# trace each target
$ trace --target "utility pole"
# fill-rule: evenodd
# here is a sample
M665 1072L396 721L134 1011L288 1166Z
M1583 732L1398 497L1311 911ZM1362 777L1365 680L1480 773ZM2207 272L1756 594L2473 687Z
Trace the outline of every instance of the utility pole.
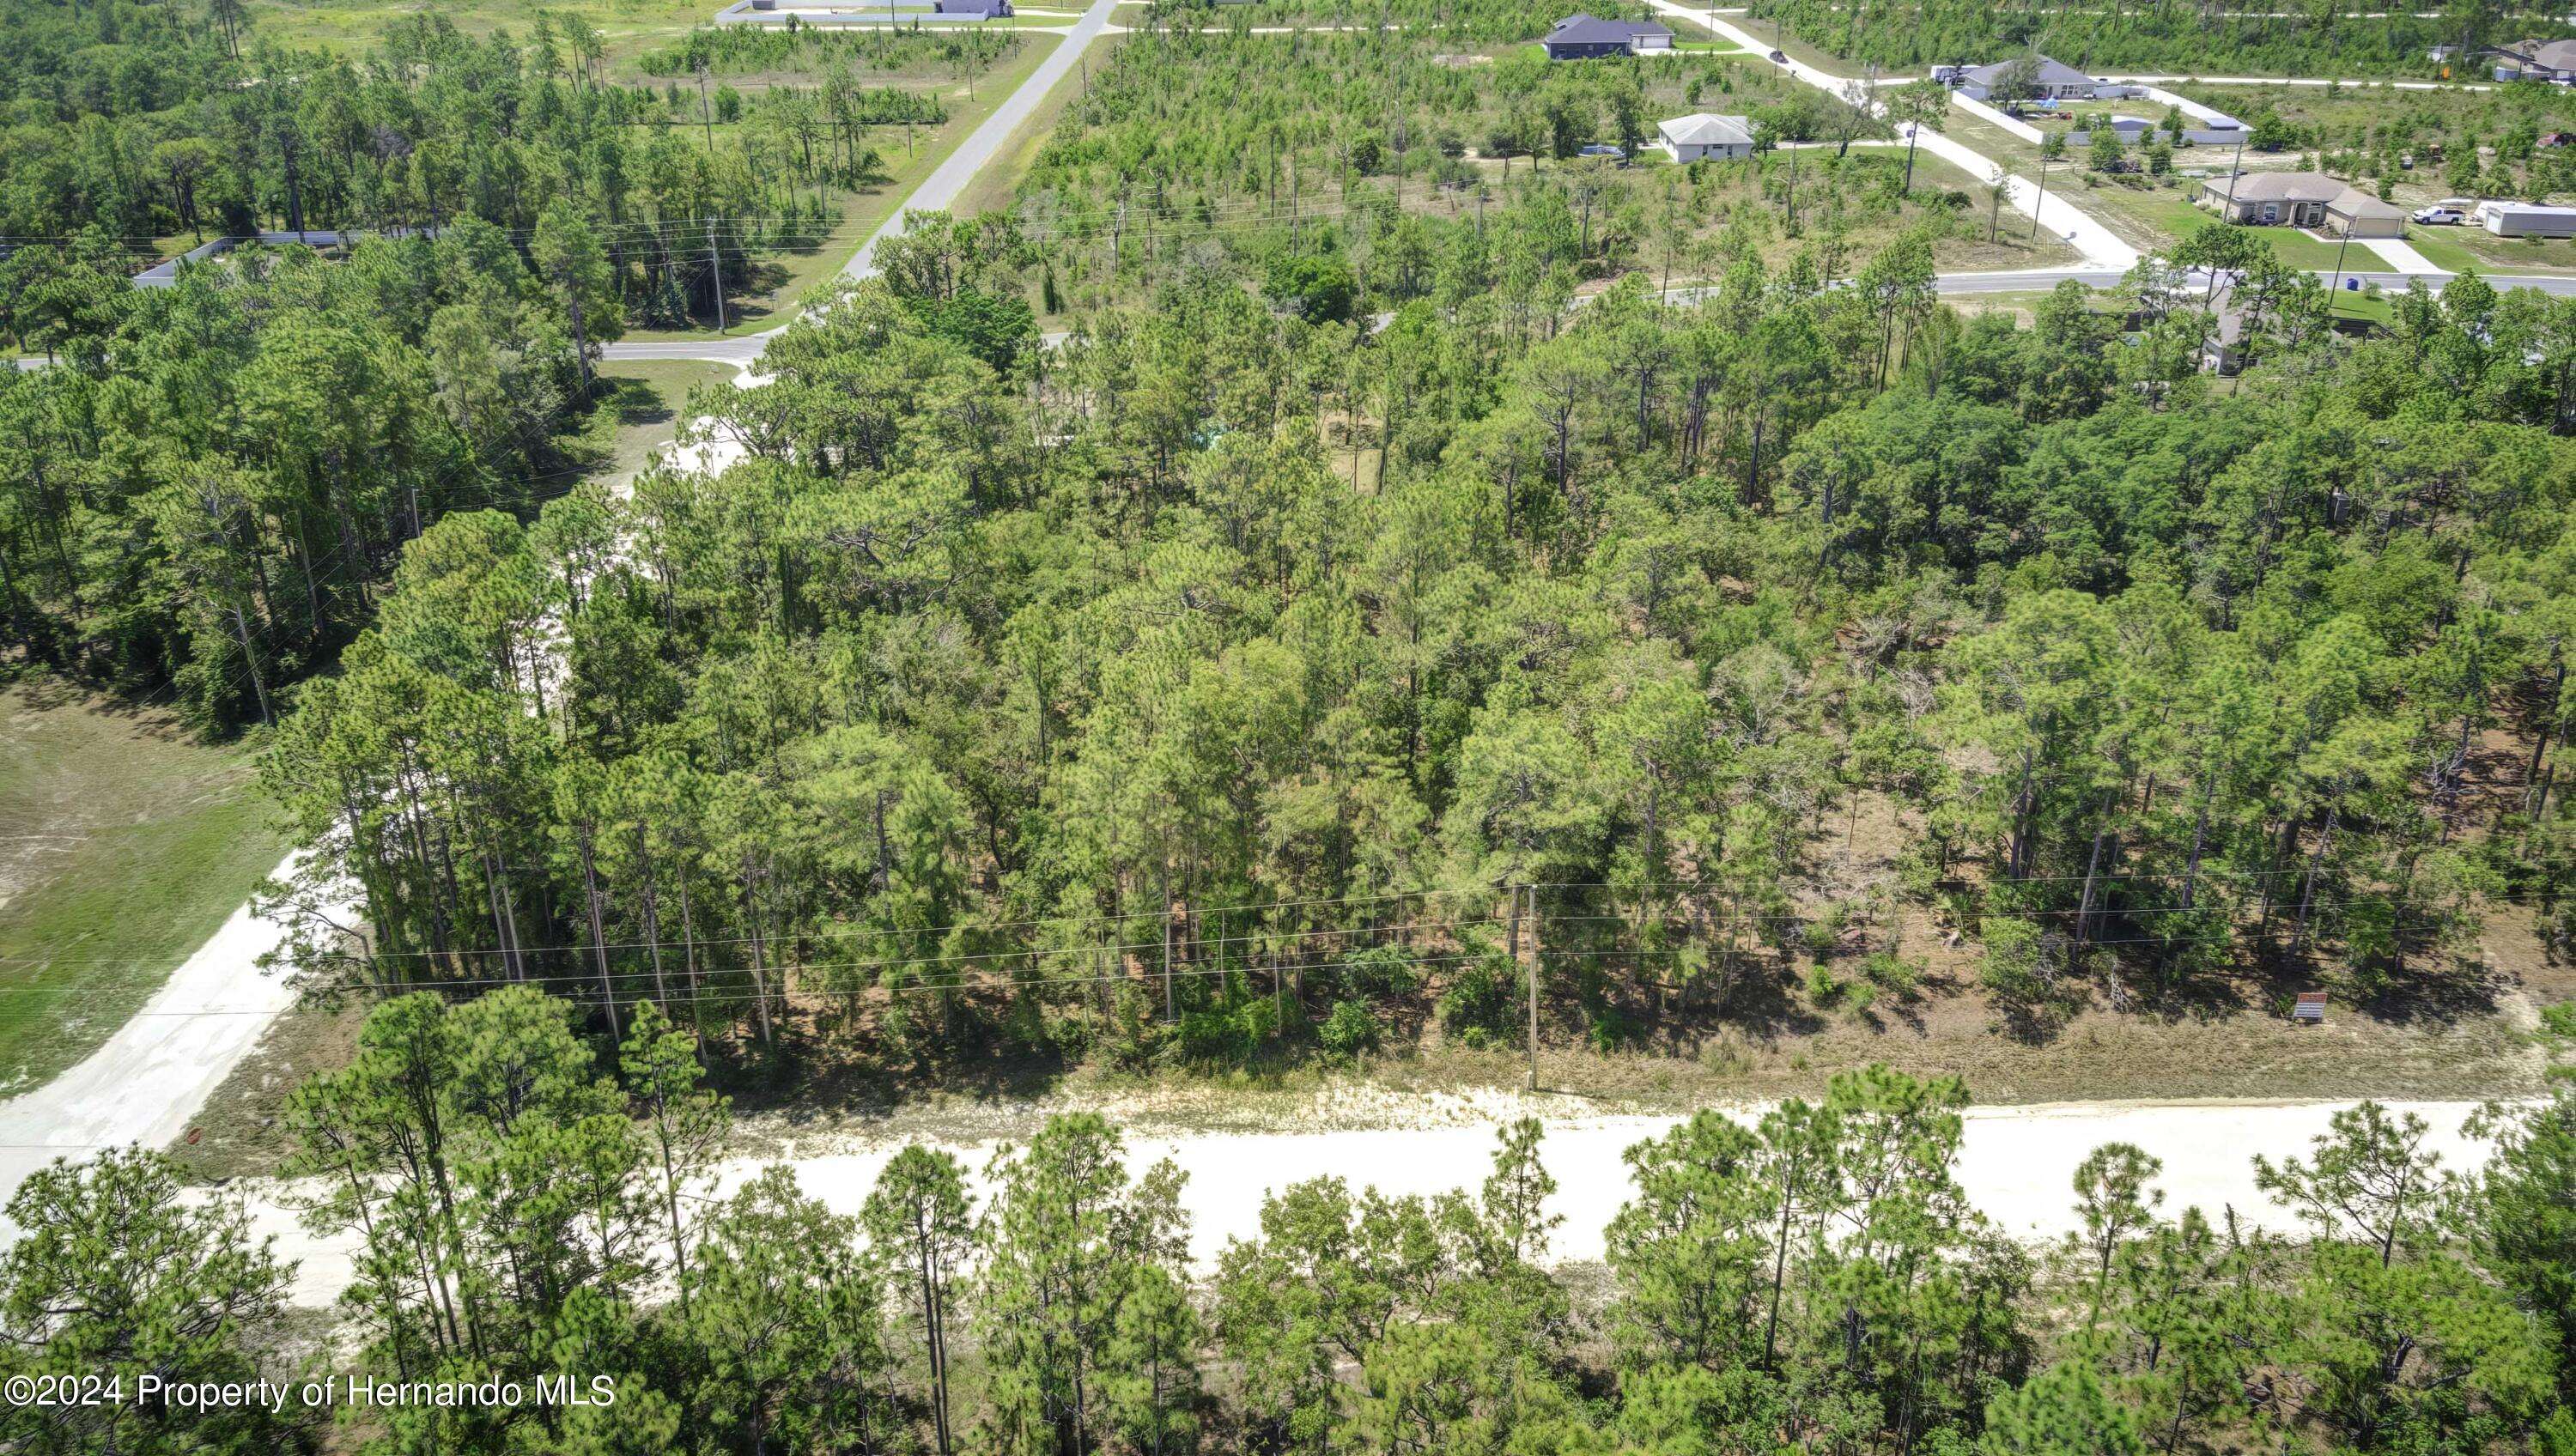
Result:
M2041 149L2041 162L2033 211L2034 220L2031 236L2035 245L2040 233L2041 215L2044 210L2046 177L2050 159L2047 149Z
M722 280L720 251L718 247L715 222L712 216L708 219L707 228L711 266L713 273L715 308L719 333L727 327Z
M2232 224L2236 221L2233 205L2237 184L2242 175L2242 153L2247 136L2241 134L2231 159L2231 173L2227 191L2221 211L2221 223ZM2210 278L2204 300L2204 311L2213 305L2219 270L2218 263L2214 260L2209 266Z
M1524 973L1527 1023L1526 1037L1527 1089L1534 1093L1538 1090L1537 1053L1538 1019L1535 895L1534 888L1515 885L1511 888L1510 937L1512 952ZM1528 922L1524 933L1524 919Z

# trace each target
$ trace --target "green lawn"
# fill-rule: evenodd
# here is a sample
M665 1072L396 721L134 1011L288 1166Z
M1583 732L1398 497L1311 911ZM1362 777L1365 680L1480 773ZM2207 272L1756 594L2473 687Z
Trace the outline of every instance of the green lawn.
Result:
M661 447L672 440L692 387L731 380L737 372L732 365L692 360L612 361L601 368L598 379L602 394L579 448L591 460L586 473L592 478L623 481L641 470Z
M189 740L165 714L135 708L46 678L0 687L0 1004L0 1092L23 1091L75 1062L97 1046L236 910L288 849L273 807L256 785L254 749L245 745L208 747Z
M2525 272L2558 272L2576 270L2576 239L2500 238L2481 228L2466 226L2412 226L2407 240L2437 266L2453 272L2474 270L2482 274Z

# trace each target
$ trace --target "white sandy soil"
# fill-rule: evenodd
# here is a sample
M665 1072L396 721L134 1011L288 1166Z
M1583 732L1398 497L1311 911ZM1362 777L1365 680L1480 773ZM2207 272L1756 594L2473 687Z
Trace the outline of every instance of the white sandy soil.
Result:
M2236 1104L2086 1104L1977 1108L1968 1113L1958 1176L1975 1205L2007 1233L2027 1239L2053 1239L2075 1229L2069 1182L2077 1163L2104 1142L2129 1141L2162 1159L2166 1213L2196 1204L2213 1214L2232 1204L2250 1225L2287 1233L2300 1226L2253 1185L2252 1156L2304 1155L2335 1113L2353 1103ZM1495 1124L1459 1118L1456 1099L1424 1099L1425 1127L1383 1126L1304 1132L1231 1132L1130 1138L1131 1169L1170 1156L1189 1175L1182 1201L1191 1218L1191 1254L1204 1271L1231 1239L1255 1237L1263 1198L1297 1181L1332 1175L1398 1195L1476 1188L1489 1170ZM1672 1127L1677 1118L1637 1116L1550 1121L1542 1158L1560 1185L1550 1210L1565 1217L1551 1254L1559 1260L1599 1260L1603 1229L1632 1191L1623 1150ZM349 1243L315 1238L298 1225L277 1184L248 1187L255 1225L277 1236L279 1253L300 1261L294 1298L318 1306L336 1295L349 1276ZM840 1212L856 1212L898 1144L890 1140L848 1151L789 1158L804 1188ZM2482 1165L2487 1149L2461 1131L2476 1103L2389 1103L2424 1118L2445 1167L2465 1171ZM982 1140L947 1144L977 1175L988 1165L997 1144ZM746 1160L723 1168L723 1185L736 1186L760 1165ZM1728 1109L1749 1122L1761 1109Z

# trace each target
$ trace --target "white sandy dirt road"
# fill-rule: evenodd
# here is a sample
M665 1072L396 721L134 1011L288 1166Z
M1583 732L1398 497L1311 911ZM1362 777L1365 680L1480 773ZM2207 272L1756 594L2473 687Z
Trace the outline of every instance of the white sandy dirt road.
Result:
M181 966L146 1004L90 1056L41 1087L0 1104L0 1203L33 1173L57 1157L80 1161L101 1149L135 1143L157 1149L180 1138L212 1092L257 1043L276 1015L295 999L281 976L264 972L257 962L285 938L285 925L245 904ZM299 857L292 855L271 873L281 880L293 870ZM13 1238L16 1230L0 1220L0 1236Z
M2230 1205L2250 1224L2286 1234L2299 1229L2296 1220L2254 1186L2254 1154L2303 1155L2346 1101L2264 1104L2095 1104L1973 1108L1967 1113L1958 1176L1971 1201L2004 1231L2023 1240L2053 1239L2076 1228L2069 1181L2078 1162L2104 1142L2129 1141L2163 1160L2164 1212L2196 1204L2215 1217ZM1137 1171L1168 1155L1188 1176L1181 1202L1191 1218L1191 1257L1205 1272L1230 1240L1256 1237L1263 1198L1295 1182L1330 1175L1395 1196L1477 1188L1489 1170L1497 1116L1517 1099L1499 1095L1473 1099L1404 1096L1377 1103L1365 1126L1313 1131L1130 1135L1127 1161ZM1565 1218L1550 1252L1561 1261L1601 1259L1604 1228L1633 1190L1623 1151L1676 1125L1670 1115L1551 1119L1541 1157L1560 1187L1548 1208ZM294 1302L317 1307L335 1298L350 1276L351 1242L317 1239L301 1227L279 1184L247 1185L255 1229L276 1236L278 1253L298 1261ZM785 1157L806 1190L839 1212L856 1212L898 1144L881 1139L831 1153ZM2462 1131L2476 1103L2392 1103L2423 1118L2446 1167L2465 1171L2481 1166L2487 1149ZM994 1142L945 1143L970 1168L979 1200ZM736 1187L762 1164L745 1160L721 1169L723 1187ZM1749 1123L1760 1107L1728 1110Z

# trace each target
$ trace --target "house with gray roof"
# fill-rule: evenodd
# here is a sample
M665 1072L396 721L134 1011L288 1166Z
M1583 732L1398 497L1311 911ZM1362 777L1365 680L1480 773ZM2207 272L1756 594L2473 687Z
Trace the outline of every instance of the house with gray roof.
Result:
M2033 56L2026 94L2016 96L2002 95L2021 61L2008 61L1973 67L1942 67L1933 74L1972 100L2092 100L2105 93L2106 83L2044 55ZM2127 88L2109 88L2125 96Z
M1541 41L1550 60L1588 59L1618 55L1670 51L1674 36L1670 29L1657 23L1605 20L1583 13L1560 21Z
M2497 81L2540 80L2562 85L2576 84L2576 38L2544 41L2534 39L2490 48L2488 53L2494 62L2493 75Z
M2197 202L2229 221L2249 225L2275 225L2317 229L2332 236L2362 238L2404 237L2406 213L2366 192L2318 172L2266 172L2214 177L2204 181Z
M1751 122L1747 116L1699 113L1664 121L1658 124L1658 145L1679 163L1707 160L1740 160L1751 157L1755 145Z

